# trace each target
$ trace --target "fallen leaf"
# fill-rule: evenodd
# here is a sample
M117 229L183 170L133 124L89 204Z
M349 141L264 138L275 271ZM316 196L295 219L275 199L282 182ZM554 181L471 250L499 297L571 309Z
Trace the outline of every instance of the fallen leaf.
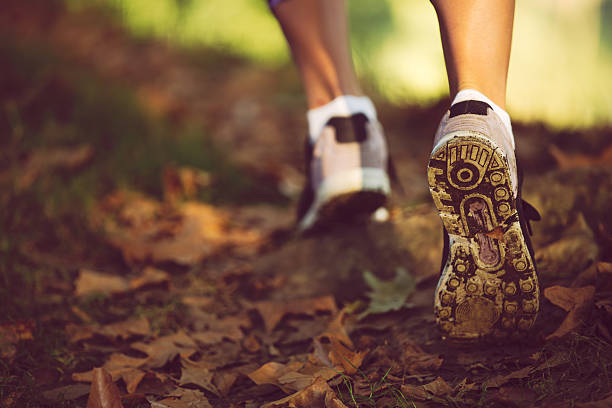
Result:
M113 381L117 381L119 379L123 379L127 386L129 386L128 391L133 393L136 389L140 380L144 377L145 372L140 368L147 362L147 358L136 358L118 353L112 353L102 368L111 375ZM94 378L95 369L86 372L72 373L72 381L83 382L92 382Z
M345 316L345 312L342 310L334 317L328 325L324 332L318 338L326 337L330 339L333 338L343 343L350 348L354 348L354 345L348 334L347 330L343 323Z
M291 314L296 315L305 315L314 316L318 312L322 311L334 314L338 311L333 296L325 296L321 297L283 301L262 301L254 303L254 307L262 317L267 331L272 332L285 315Z
M370 301L366 310L359 315L359 320L371 314L380 314L398 310L404 307L409 307L406 301L413 292L416 285L416 279L403 268L398 268L394 279L390 281L385 281L378 279L375 275L368 271L364 271L363 276L365 281L372 290L368 295Z
M176 202L180 200L191 199L196 198L197 194L205 188L210 186L212 178L210 173L204 171L193 167L185 166L178 167L173 165L168 165L164 167L162 174L162 180L164 200L168 202Z
M429 383L422 386L424 390L436 396L440 396L449 395L453 392L453 388L449 386L443 378L437 377L435 380Z
M168 397L158 402L170 408L212 408L212 406L208 400L202 392L198 390L185 389L181 388L178 388L171 393Z
M121 376L126 385L126 389L130 394L136 391L141 382L145 377L147 373L138 369L133 369L131 370L127 370L123 372Z
M403 357L403 365L405 368L407 373L412 374L428 374L437 371L443 362L443 359L439 356L430 354L425 352L416 344L409 342L402 342L401 346L403 350L402 359Z
M330 401L336 396L325 380L321 378L317 378L311 385L300 391L279 400L262 405L262 408L266 408L284 406L288 406L298 408L332 408L326 405L326 398L329 393L333 394L333 397L329 397Z
M134 290L139 289L151 285L157 285L168 282L170 278L167 272L162 270L151 267L146 267L143 271L141 275L134 278L129 281L129 289Z
M214 394L219 395L219 392L212 382L213 377L213 373L210 369L210 365L205 362L196 362L186 358L181 358L181 377L179 381L179 385L194 384Z
M400 388L405 397L412 399L419 400L423 401L429 398L429 395L425 389L421 386L417 386L409 384L403 384Z
M68 324L66 327L66 332L70 342L76 342L92 338L96 334L113 340L118 339L127 339L133 336L147 336L152 334L150 323L146 318L137 318L102 326L93 325L83 326Z
M91 389L86 408L123 408L121 401L119 390L113 381L111 376L107 371L102 368L95 368L93 371L93 380L91 385Z
M553 286L544 289L544 296L554 304L569 312L565 319L555 331L546 337L546 340L563 336L572 331L581 324L583 319L588 313L593 302L593 298L595 293L595 286L588 286L580 288L568 288L561 286Z
M255 335L251 333L243 340L242 344L245 349L246 350L251 353L256 353L260 351L261 349L261 345L259 341L255 336Z
M232 370L228 371L221 371L217 370L214 372L213 383L219 391L223 396L227 396L233 385L237 379L240 373Z
M8 323L0 325L0 358L6 359L11 362L17 351L16 345L23 340L32 340L33 336L32 332L34 328L34 321L19 321L12 323Z
M243 352L241 344L232 342L223 341L223 342L215 344L214 347L208 347L200 350L201 355L201 360L205 361L211 365L212 369L226 366L230 364L237 364L242 362Z
M538 266L538 273L549 278L554 278L573 279L581 272L588 268L592 264L596 262L599 256L599 248L596 242L594 235L583 214L579 213L573 223L565 229L560 237L555 241L545 247L538 250L536 254L536 262Z
M325 367L315 366L311 364L297 361L294 361L287 364L287 365L275 362L266 363L256 370L246 375L258 385L267 384L271 384L277 386L287 393L298 391L303 389L309 386L320 377L326 381L338 375L338 371Z
M256 385L269 384L276 385L286 393L288 393L295 390L280 382L279 378L290 372L296 372L305 365L300 362L295 361L287 365L275 362L268 362L256 370L248 374L248 376Z
M521 379L526 377L533 371L533 367L528 366L518 370L512 372L506 375L498 375L490 379L485 381L487 388L497 388L513 379Z
M145 368L158 368L163 366L169 361L173 359L178 355L186 358L193 354L198 350L197 345L194 340L182 331L176 333L171 335L161 337L149 343L138 342L131 345L132 348L143 352L148 355L147 359L141 366Z
M49 148L36 150L31 153L20 172L20 175L16 183L19 190L25 189L32 185L41 175L45 174L57 169L74 169L86 163L93 155L93 149L89 144L73 147Z
M128 263L150 260L154 262L170 261L185 265L194 265L217 252L230 247L245 245L251 246L261 241L262 237L253 230L246 230L231 226L228 213L212 206L197 202L187 202L174 206L157 201L138 194L125 192L116 192L105 199L91 215L91 223L103 230L109 242L120 250Z
M346 347L336 338L332 337L330 340L330 344L329 359L334 367L342 367L344 373L351 375L356 373L361 365L368 351L355 352Z
M106 274L86 269L81 269L75 283L75 296L82 296L97 293L109 295L121 293L125 292L129 290L129 282L124 277Z
M241 328L247 329L251 327L251 322L248 316L244 314L219 318L213 314L202 312L198 314L197 326L207 329L190 334L190 336L199 343L203 345L211 345L219 343L225 339L235 342L239 341L245 336Z
M327 391L325 395L325 408L348 408L341 400L337 398L337 397L333 391Z

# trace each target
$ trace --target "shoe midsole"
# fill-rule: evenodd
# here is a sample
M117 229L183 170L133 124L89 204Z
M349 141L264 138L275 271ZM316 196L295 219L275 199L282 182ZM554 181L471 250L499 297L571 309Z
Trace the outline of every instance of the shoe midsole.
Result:
M390 182L386 171L380 168L358 168L330 175L324 180L316 191L314 202L300 223L302 229L309 228L316 220L318 210L333 198L343 194L362 191L380 192L382 194L386 195L390 194Z

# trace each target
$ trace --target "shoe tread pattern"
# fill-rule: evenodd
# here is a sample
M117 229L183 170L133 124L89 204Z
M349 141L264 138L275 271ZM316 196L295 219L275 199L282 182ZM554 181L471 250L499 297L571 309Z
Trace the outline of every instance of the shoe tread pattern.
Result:
M507 161L500 149L484 136L455 136L432 153L428 168L428 182L433 199L444 226L451 240L447 261L435 294L434 310L437 324L446 337L461 340L484 338L503 339L522 334L533 325L539 306L539 288L534 263L529 252L519 223L515 198L513 198Z

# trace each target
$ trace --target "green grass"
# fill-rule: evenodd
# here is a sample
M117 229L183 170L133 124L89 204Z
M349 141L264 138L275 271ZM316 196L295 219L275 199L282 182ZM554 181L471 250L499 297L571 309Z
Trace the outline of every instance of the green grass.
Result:
M568 362L555 367L545 368L537 372L524 381L526 386L538 394L538 400L550 398L560 401L580 402L600 399L612 389L612 349L609 344L594 334L594 328L587 328L582 334L572 333L560 340L547 343L541 351L545 362L560 354L567 356Z

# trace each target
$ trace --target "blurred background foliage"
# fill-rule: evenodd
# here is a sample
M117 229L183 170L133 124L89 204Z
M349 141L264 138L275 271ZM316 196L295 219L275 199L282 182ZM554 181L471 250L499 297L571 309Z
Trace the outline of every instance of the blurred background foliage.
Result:
M612 122L612 0L523 0L517 2L515 29L509 79L508 109L515 118L525 121L543 121L556 128L593 126ZM431 103L448 93L437 22L433 8L427 0L348 0L352 35L352 46L358 73L375 87L384 98L396 103ZM232 0L231 5L221 0L94 0L111 6L127 27L136 35L161 37L186 47L210 46L270 66L289 64L290 59L281 31L267 7L265 0ZM91 6L92 0L66 0L72 8Z

